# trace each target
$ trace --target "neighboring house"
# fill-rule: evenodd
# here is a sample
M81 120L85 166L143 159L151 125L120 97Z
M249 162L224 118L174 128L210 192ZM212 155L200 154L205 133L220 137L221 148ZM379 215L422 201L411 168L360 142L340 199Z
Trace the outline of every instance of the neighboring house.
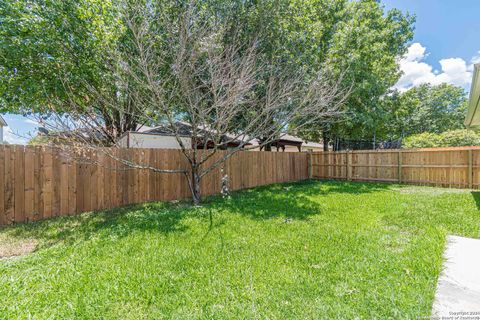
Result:
M476 64L474 67L474 71L470 93L469 103L468 108L467 115L464 123L467 128L476 129L480 129L480 64Z
M7 126L7 124L3 117L0 114L0 143L5 143L4 138L4 133L3 128Z
M180 146L174 134L168 130L163 126L156 127L142 127L136 131L129 131L122 134L117 142L118 147L131 148L150 148L173 149L180 149ZM180 138L186 148L190 149L192 146L190 135L190 129L181 125L178 129Z
M180 146L176 137L176 135L168 125L162 125L155 127L149 127L143 126L136 131L129 131L121 135L117 142L118 147L131 148L149 148L172 149L180 149ZM176 124L176 132L186 149L190 149L193 147L192 134L192 126L187 123L178 121ZM228 148L238 147L243 141L237 140L232 136L223 136L223 141L229 141L225 147ZM198 148L203 148L205 143L201 137L196 143ZM213 146L211 142L207 141L207 148L212 147L209 144ZM199 129L200 132L207 132L207 129Z
M150 148L173 149L180 149L180 146L172 130L169 126L162 125L155 127L141 127L136 131L125 132L118 140L117 146L127 148ZM323 151L323 145L316 143L306 143L300 138L291 135L283 134L280 138L272 143L272 151L296 152L312 150L313 151ZM183 122L177 122L176 129L180 138L187 149L192 148L193 144L191 137L192 135L192 128L190 124ZM237 140L232 135L226 135L223 139L230 142L226 146L226 148L238 147L243 141ZM255 138L246 145L251 146L259 145L259 143ZM204 141L197 141L197 147L204 147ZM255 151L263 150L263 147L251 149ZM202 129L199 131L207 131L207 129ZM207 140L207 148L210 147Z

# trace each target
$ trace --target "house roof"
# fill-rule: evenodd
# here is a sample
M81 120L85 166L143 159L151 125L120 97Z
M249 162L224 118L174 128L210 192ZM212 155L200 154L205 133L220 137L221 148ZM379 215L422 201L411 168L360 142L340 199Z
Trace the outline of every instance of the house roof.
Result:
M476 64L474 67L474 70L470 94L468 109L464 124L468 128L476 129L480 128L480 64Z
M155 135L166 136L172 136L176 134L182 137L192 137L193 133L192 127L189 123L181 121L175 122L176 129L175 127L176 133L170 124L164 124L154 127L147 127L143 126L133 133L137 134ZM252 144L248 141L244 141L243 136L239 136L232 134L223 134L223 140L225 141L232 140L227 143L232 144L237 144L244 143L247 145ZM207 136L206 132L214 132L216 131L205 126L201 126L198 131L201 134L197 136L201 138L202 132ZM121 137L125 136L123 134Z
M48 136L54 138L67 139L81 139L86 141L97 142L103 141L104 142L109 141L109 137L103 132L99 130L96 130L92 128L77 128L69 130L59 131L50 131L44 128L45 127L40 127L38 131L40 135Z
M175 133L173 129L170 125L167 125L163 124L146 130L138 131L139 132L146 134L167 135L174 135ZM179 121L175 123L176 127L175 130L179 133L177 134L181 136L190 137L192 134L192 127L190 124L183 122Z
M279 140L291 141L292 142L303 143L303 140L300 138L292 135L286 134L281 134Z
M304 148L312 147L310 148L323 148L323 144L314 142L308 142L299 137L287 134L281 134L279 139L275 140L283 142L288 145L290 142L292 146L293 145L297 145L301 144ZM252 145L258 145L261 143L257 140L259 139L256 139L252 140Z
M172 136L175 134L169 124L163 124L158 126L154 127L143 126L139 127L135 133L145 134L160 135L165 135ZM282 133L276 141L294 145L302 145L306 147L322 148L323 144L312 142L304 142L304 140L296 136L290 135L291 134ZM241 142L245 141L249 145L260 145L258 139L252 139L246 136L242 135L238 136L234 134L226 134L224 139L230 139L234 142ZM184 137L192 137L192 127L189 123L181 121L177 121L176 123L178 134ZM212 129L207 127L201 126L199 131L215 131Z
M2 116L0 114L0 126L8 126L7 122L6 122Z
M138 132L144 132L152 129L155 127L152 127L144 125L137 125L136 130Z

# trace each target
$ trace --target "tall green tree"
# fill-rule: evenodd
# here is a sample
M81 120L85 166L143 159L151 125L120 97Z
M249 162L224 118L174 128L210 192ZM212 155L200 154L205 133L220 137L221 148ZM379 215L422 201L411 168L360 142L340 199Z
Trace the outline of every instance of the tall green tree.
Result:
M101 86L105 70L104 63L100 58L104 56L102 51L107 50L110 43L116 40L118 24L114 15L114 11L111 3L96 0L36 1L16 0L12 1L2 1L0 5L0 59L2 82L2 108L11 111L19 110L25 106L33 110L41 110L42 106L50 101L46 99L49 94L60 96L66 95L66 86L77 80L88 80L95 86ZM60 74L66 74L71 83L65 84ZM78 85L71 89L79 89Z
M308 39L312 50L305 50L305 66L317 64L323 64L336 76L343 75L345 86L351 87L351 93L344 110L344 115L335 125L327 124L326 128L323 123L319 123L318 128L314 134L309 133L304 135L308 140L317 140L324 138L325 146L329 140L336 137L356 139L374 136L388 111L381 109L379 102L400 77L398 58L406 51L408 41L413 37L413 29L414 17L406 15L395 9L386 12L384 8L378 1L370 0L356 1L325 0L321 1L310 1L310 7L303 7L302 17L308 17L304 22L306 36L293 32L289 35L293 38Z
M0 108L1 112L25 113L44 113L46 117L51 109L67 112L73 99L76 105L83 105L87 108L94 107L105 124L105 130L119 132L135 128L135 119L121 119L108 106L92 97L92 90L105 92L118 99L117 103L129 107L129 100L118 93L122 91L109 60L111 48L125 37L118 5L113 1L89 0L41 0L35 1L13 0L0 2Z
M346 104L343 117L335 125L330 121L320 121L314 130L299 132L305 139L317 141L323 138L327 141L333 137L358 138L374 135L388 111L380 109L379 101L397 81L400 76L397 61L406 50L408 41L412 38L414 18L395 9L387 12L379 2L374 0L351 1L347 0L288 0L236 1L224 1L224 10L223 19L232 25L232 30L238 31L239 25L243 39L257 39L263 61L269 64L272 70L287 67L296 70L312 71L311 76L316 76L315 70L323 69L326 77L330 76L335 79L343 77L344 86L351 89L350 96ZM290 124L293 130L296 124Z
M385 97L381 104L383 109L389 110L389 114L385 119L384 124L381 128L381 133L384 138L400 138L415 134L426 133L441 133L447 131L459 129L464 129L463 123L467 107L468 101L466 93L462 88L447 84L442 84L435 86L425 84L402 93L397 92L389 96Z
M371 134L378 125L378 99L397 81L399 74L396 59L406 50L406 44L413 34L413 18L396 10L385 11L381 4L374 0L351 1L347 0L203 0L195 6L209 23L231 31L224 33L224 44L240 39L247 44L255 42L258 49L258 63L265 64L265 80L279 70L290 68L292 72L300 70L314 78L320 69L325 70L325 76L337 79L341 74L345 87L352 89L341 121L334 125L321 121L304 137L310 140L318 140L322 137L357 137ZM110 65L110 48L121 45L126 50L133 49L128 43L129 37L122 14L122 6L142 0L121 1L81 0L13 0L0 3L0 63L1 91L0 106L3 111L18 112L42 111L43 106L53 103L68 110L68 100L74 98L76 104L84 103L88 107L95 105L100 116L105 119L107 129L120 133L134 127L140 119L122 119L107 105L93 99L90 90L108 92L119 99L117 103L133 109L129 114L135 115L133 98L124 93L125 81L119 84L117 71L121 67ZM157 25L158 37L164 37L163 48L169 49L168 38L183 7L189 6L189 1L151 0L151 9L167 12L169 18L158 22L171 26ZM260 85L258 90L267 91Z

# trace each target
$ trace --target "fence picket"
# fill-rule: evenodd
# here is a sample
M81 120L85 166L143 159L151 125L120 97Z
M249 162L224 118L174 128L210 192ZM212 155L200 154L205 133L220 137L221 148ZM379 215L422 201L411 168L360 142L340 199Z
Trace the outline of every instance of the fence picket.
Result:
M14 146L4 146L5 173L4 178L5 179L4 190L5 195L4 198L4 223L7 224L13 223L14 219L14 203L15 199L14 190L15 180L14 169L15 159L14 150Z
M24 192L25 196L24 209L26 214L25 221L34 221L34 216L35 211L34 207L35 203L34 197L35 199L35 152L34 148L30 147L26 147L24 156L25 162Z

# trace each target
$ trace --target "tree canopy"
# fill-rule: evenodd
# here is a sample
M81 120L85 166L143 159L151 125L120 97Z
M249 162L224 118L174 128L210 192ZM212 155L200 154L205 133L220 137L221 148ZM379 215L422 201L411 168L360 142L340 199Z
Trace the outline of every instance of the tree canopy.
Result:
M425 84L402 93L397 92L384 98L382 108L389 110L389 114L385 119L384 126L382 126L380 132L384 138L399 138L411 135L423 133L437 133L464 128L463 122L465 117L468 101L465 91L462 88L447 84L443 84L435 86Z
M394 9L387 12L379 2L374 0L351 1L347 0L267 0L263 1L217 0L204 0L196 7L209 23L231 31L225 32L223 42L227 43L239 38L246 43L256 42L259 62L269 65L264 78L281 69L301 70L314 78L317 70L323 69L337 79L341 74L345 86L352 89L341 121L335 125L327 125L321 120L317 125L317 134L305 133L305 139L318 140L324 130L330 136L358 137L370 133L378 126L379 100L399 78L397 59L406 51L406 45L413 35L413 18ZM131 99L123 93L111 64L111 48L117 46L129 49L129 37L121 7L141 1L59 0L30 1L14 0L2 2L0 6L0 36L2 43L0 50L0 64L1 90L0 107L2 111L23 113L48 111L47 104L68 111L68 100L73 99L90 107L94 105L107 124L119 133L134 128L137 121ZM118 97L117 103L129 109L133 119L122 119L106 105L90 96L90 88ZM153 1L150 7L167 12L171 23L177 20L182 9L189 5L188 1ZM165 27L166 19L157 25L158 37L164 37L164 48L168 49L169 31Z
M406 138L404 143L404 147L409 148L426 148L449 147L476 146L480 146L480 136L476 132L471 130L464 129L462 130L456 130L446 131L438 134L434 133L426 132L412 135Z
M91 85L106 90L116 90L108 87L113 85L106 72L105 57L110 44L118 40L120 31L119 24L114 5L109 1L87 0L73 0L57 1L53 0L37 1L11 0L13 1L2 1L0 5L0 60L1 94L0 107L3 112L39 112L44 111L43 107L55 100L68 100L67 93L72 90L76 96L85 98L85 103L89 102L83 83L87 82Z
M386 12L381 4L375 1L317 1L316 8L324 7L328 9L322 13L312 16L308 24L314 26L308 29L316 37L312 37L312 44L317 44L321 50L311 50L310 63L314 62L325 64L336 74L344 73L344 82L347 86L351 86L352 92L346 104L344 117L336 124L326 128L320 123L316 135L309 138L318 141L322 132L326 138L340 137L357 139L372 136L384 117L386 111L379 108L379 101L399 79L400 73L398 66L398 59L406 50L408 41L412 38L414 18L395 9ZM322 6L317 5L322 2Z

